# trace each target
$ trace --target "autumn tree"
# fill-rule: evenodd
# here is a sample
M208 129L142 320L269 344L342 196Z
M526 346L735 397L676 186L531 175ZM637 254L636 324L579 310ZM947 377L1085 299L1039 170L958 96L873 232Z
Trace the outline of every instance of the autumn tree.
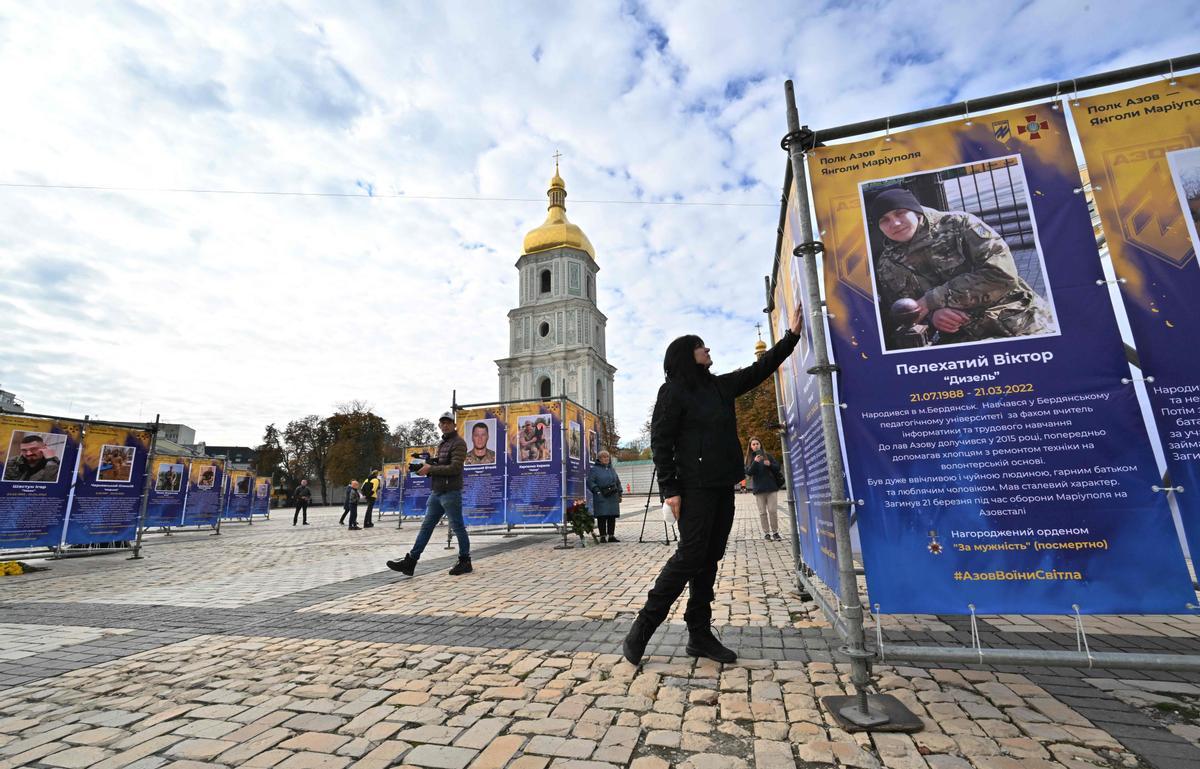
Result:
M365 478L372 469L379 469L382 463L385 441L391 436L386 420L372 413L368 404L358 401L338 405L338 412L324 421L334 437L328 456L326 469L330 480L336 485L348 484L351 480Z
M302 478L316 479L320 484L323 504L328 502L327 483L329 455L335 436L326 420L316 415L310 415L301 419L290 422L283 431L283 439L292 475L297 481Z
M744 453L751 435L759 438L765 451L776 457L782 457L780 434L777 425L779 421L774 381L773 377L766 380L753 390L738 397L735 402L735 409L741 445Z

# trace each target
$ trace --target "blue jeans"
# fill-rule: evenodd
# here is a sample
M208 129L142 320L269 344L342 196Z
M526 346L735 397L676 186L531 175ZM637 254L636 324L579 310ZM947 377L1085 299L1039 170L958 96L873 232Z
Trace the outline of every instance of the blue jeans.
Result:
M419 559L432 536L435 529L444 514L448 519L450 528L458 542L459 558L468 558L470 554L469 541L462 513L462 490L452 490L429 495L425 515L419 532L410 553L414 559Z

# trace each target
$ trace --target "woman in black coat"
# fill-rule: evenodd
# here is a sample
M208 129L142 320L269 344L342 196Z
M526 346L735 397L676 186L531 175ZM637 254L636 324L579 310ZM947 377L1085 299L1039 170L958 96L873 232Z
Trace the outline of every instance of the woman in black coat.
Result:
M736 653L722 645L710 630L717 564L723 556L734 517L734 487L745 477L734 406L736 398L764 382L795 349L802 326L802 308L796 307L788 333L752 365L717 377L710 373L711 353L698 336L690 335L678 338L669 345L664 356L665 383L660 387L651 422L651 447L661 495L679 524L678 548L662 569L623 644L623 656L634 665L639 664L654 630L663 622L686 585L691 587L684 618L688 628L687 654L723 662L736 661Z

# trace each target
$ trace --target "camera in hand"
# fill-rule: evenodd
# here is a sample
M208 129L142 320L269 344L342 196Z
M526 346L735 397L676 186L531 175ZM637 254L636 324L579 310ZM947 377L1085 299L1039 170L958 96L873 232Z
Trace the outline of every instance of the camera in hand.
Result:
M409 472L416 473L425 465L435 465L439 464L437 456L433 456L428 452L419 452L411 455L410 461L408 466Z

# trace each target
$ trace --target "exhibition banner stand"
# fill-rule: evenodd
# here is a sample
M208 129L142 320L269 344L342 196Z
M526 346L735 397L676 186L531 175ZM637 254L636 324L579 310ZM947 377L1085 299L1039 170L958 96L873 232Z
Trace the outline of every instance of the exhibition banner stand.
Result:
M1129 95L1148 104L1174 97L1190 132L1199 102L1175 71L1200 65L1199 55L817 132L800 126L791 82L786 83L789 155L778 252L767 292L773 336L790 309L802 303L810 312L798 360L777 379L797 533L797 575L842 636L856 695L821 700L847 729L916 730L921 724L897 702L867 693L870 660L888 658L918 661L1200 670L1200 656L1090 652L1082 619L1088 613L1185 613L1195 609L1191 581L1171 519L1168 496L1187 492L1160 479L1140 385L1129 372L1113 307L1068 134L1064 94L1146 77L1169 76L1174 93ZM867 649L850 535L853 508L860 526L866 579L876 613L963 613L1071 613L1081 645L1078 652L983 648L976 634L973 649L887 646L877 625L876 650ZM1195 220L1187 187L1193 158L1184 152L1164 161L1176 173L1172 208L1163 182L1158 217ZM1159 431L1178 442L1171 477L1190 472L1187 435L1160 410ZM1171 293L1121 274L1120 285L1161 301ZM1182 370L1159 397L1185 397L1194 375ZM1173 253L1176 262L1194 261L1194 243ZM875 137L829 147L827 142L870 134ZM949 122L902 132L897 129L939 119ZM1179 153L1195 143L1178 142L1166 151ZM1095 138L1080 130L1086 153Z

